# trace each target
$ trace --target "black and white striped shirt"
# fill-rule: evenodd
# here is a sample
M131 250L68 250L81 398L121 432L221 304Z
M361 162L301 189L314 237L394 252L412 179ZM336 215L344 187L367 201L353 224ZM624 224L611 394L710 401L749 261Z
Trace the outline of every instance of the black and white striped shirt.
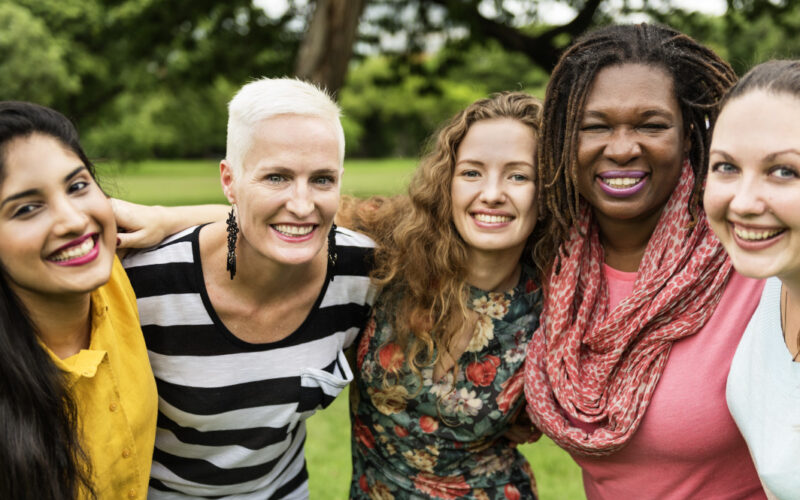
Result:
M148 498L220 497L241 499L272 498L300 499L308 497L307 473L304 460L305 421L315 410L327 406L354 377L343 354L365 322L375 293L368 278L373 242L361 234L339 228L335 235L338 259L315 304L302 326L283 340L266 344L252 344L235 337L221 322L210 303L200 266L198 237L200 226L174 235L152 249L130 255L123 261L136 294L141 323L159 391L158 425Z

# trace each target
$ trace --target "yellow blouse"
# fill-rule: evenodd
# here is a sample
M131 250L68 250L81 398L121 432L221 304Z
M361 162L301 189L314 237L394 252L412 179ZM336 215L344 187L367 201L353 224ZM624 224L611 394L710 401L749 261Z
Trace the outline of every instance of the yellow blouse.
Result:
M92 293L92 326L90 347L62 360L48 350L55 364L66 373L78 408L81 442L93 468L92 481L99 499L146 499L155 435L158 402L155 383L140 326L134 293L119 260L115 258L109 282Z

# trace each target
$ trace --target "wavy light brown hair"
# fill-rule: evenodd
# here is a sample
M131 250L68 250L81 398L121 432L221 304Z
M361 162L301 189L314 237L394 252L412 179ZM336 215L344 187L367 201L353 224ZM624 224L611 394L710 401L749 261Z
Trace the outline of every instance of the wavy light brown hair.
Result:
M517 120L530 128L538 138L542 107L540 100L521 92L504 92L475 102L457 114L439 130L427 147L428 152L422 159L409 184L408 195L391 198L372 198L364 202L345 199L339 213L339 222L370 234L377 242L373 279L381 288L380 304L389 306L396 343L404 349L411 370L418 375L421 368L435 364L434 353L448 352L452 339L467 320L467 292L468 248L453 223L451 189L458 148L472 125L483 120L506 118ZM538 223L528 241L522 258L532 264L531 248L540 233Z
M553 214L545 235L536 245L534 254L538 260L557 255L557 247L566 240L570 229L577 220L582 202L577 186L579 131L588 95L597 74L604 68L631 63L661 67L672 77L672 86L691 145L689 156L695 175L695 184L690 201L690 214L697 216L700 205L712 128L718 115L718 104L725 93L737 80L731 67L714 52L688 36L669 27L642 23L635 25L613 25L595 30L578 39L561 57L551 76L546 93L540 145L538 149L538 183L541 187L540 210Z

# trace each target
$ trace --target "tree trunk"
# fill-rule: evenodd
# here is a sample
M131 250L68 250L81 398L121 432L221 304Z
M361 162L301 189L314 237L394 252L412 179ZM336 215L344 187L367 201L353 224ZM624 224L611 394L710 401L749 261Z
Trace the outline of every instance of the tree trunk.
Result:
M335 95L343 85L356 38L359 21L367 0L318 0L305 37L300 47L295 66L295 75L300 78L311 81L325 88Z

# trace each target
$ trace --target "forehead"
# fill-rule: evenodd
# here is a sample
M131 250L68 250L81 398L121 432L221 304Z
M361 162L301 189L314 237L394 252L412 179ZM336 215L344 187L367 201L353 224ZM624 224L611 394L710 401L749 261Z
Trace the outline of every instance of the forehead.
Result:
M456 160L468 159L480 161L501 160L506 162L515 161L526 161L530 163L536 147L536 136L532 129L518 120L510 118L496 118L477 121L472 124L458 147L456 154Z
M650 108L668 110L676 114L680 111L674 89L674 82L672 76L662 66L636 63L627 63L603 68L596 75L591 85L586 103L585 112L599 111L606 113L618 110L640 109L642 110Z
M58 140L47 135L39 134L33 134L29 136L16 138L9 142L5 148L3 161L2 184L2 192L24 188L33 188L54 179L59 183L63 180L63 176L83 164L80 158Z
M754 90L729 101L722 110L715 125L712 141L712 150L721 149L729 153L748 152L759 155L764 155L788 149L800 149L800 123L797 118L800 114L800 99L786 92L775 93L763 90Z
M252 144L244 159L245 168L268 165L278 165L288 168L297 165L306 165L315 169L326 168L340 168L337 133L336 129L328 122L322 118L303 115L286 114L274 116L260 121L252 130Z

